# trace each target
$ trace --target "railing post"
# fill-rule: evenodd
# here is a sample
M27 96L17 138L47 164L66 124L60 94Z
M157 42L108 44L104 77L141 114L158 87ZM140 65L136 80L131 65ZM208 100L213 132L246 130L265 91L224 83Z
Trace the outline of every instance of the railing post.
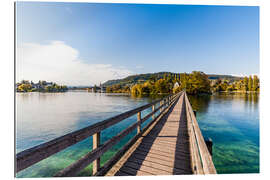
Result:
M207 138L209 139L205 140L206 145L211 156L212 156L212 150L213 142L211 138Z
M152 112L156 111L155 110L155 105L156 104L152 105ZM154 120L155 116L155 114L152 115L152 120Z
M195 118L197 114L195 110L193 110L195 116Z
M93 150L99 147L100 145L100 132L99 132L93 135ZM93 162L93 175L97 173L100 168L100 158L98 158L94 161Z
M160 102L160 106L163 106L162 105L162 99ZM160 109L160 113L161 113L163 108L161 107Z
M138 124L137 129L137 133L138 135L141 131L141 112L138 112L137 115L137 120Z

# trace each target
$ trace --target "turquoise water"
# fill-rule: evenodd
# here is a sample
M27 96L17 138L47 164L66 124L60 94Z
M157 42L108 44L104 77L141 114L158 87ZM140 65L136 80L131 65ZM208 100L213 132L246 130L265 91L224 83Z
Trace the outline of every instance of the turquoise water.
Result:
M193 108L197 110L197 120L203 135L206 139L211 138L213 142L213 161L218 173L259 173L259 96L256 94L215 94L217 95L211 96L190 97Z
M91 93L83 92L49 93L16 93L16 100L17 104L16 113L16 153L76 130L129 110L151 102L155 98L136 98L125 95L120 95ZM216 95L212 96L189 97L194 108L197 109L197 118L204 137L211 137L214 143L213 150L213 160L218 173L240 173L259 172L259 119L258 96L250 95ZM80 158L92 149L92 138L88 138L83 141L64 150L22 171L17 174L17 177L47 177L52 176L60 170L66 167ZM101 139L102 143L118 133L137 120L135 115L101 132ZM126 142L136 134L135 129L131 134L122 140L109 151L102 156L101 161L102 165ZM92 167L90 165L80 173L79 176L86 176L91 175ZM151 107L143 112L143 116L151 111ZM142 125L145 126L147 122Z

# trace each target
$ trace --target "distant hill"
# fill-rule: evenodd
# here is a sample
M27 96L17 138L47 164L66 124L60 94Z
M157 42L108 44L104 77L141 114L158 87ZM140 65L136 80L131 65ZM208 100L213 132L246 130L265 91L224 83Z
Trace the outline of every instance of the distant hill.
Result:
M210 79L211 80L220 79L235 80L243 79L244 78L236 76L228 75L221 75L211 74L207 74L209 80Z
M102 84L104 86L109 86L117 84L124 85L130 85L135 84L137 83L146 81L150 79L150 77L153 77L157 79L160 79L164 77L164 74L169 74L173 75L178 74L180 73L164 72L159 72L157 73L148 73L144 74L132 75L122 79L109 80ZM220 79L226 79L230 81L233 80L237 80L242 78L240 77L229 75L221 75L211 74L207 74L209 79L211 80ZM181 72L180 74L182 74Z

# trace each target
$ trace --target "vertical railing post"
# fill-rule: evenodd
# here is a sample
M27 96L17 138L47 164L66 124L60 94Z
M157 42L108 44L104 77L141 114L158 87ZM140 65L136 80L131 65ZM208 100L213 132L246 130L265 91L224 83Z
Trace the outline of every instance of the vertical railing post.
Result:
M212 156L212 150L213 142L211 138L207 138L209 139L205 140L206 145L211 156Z
M162 105L162 99L160 102L160 106L163 106ZM160 113L161 113L163 108L161 107L160 109Z
M152 105L152 112L156 111L155 110L155 105L156 104ZM155 114L152 115L152 120L154 120L155 116Z
M194 109L193 112L196 118L197 113Z
M137 129L137 133L138 135L141 131L141 111L137 113L137 120L138 124Z
M100 145L100 132L98 132L94 134L93 137L93 150L99 147ZM98 158L94 161L93 162L93 175L97 173L100 168L100 158Z

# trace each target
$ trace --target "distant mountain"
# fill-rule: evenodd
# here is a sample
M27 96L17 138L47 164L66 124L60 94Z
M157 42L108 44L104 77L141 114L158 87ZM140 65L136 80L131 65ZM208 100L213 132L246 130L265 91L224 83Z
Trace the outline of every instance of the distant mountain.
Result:
M150 79L150 77L153 77L157 79L160 79L164 77L164 73L165 74L169 75L168 74L172 75L179 74L183 74L181 73L164 72L160 72L156 73L151 73L132 75L122 79L109 80L102 84L104 86L109 86L117 84L124 85L130 85L135 84L137 83L146 81ZM230 81L233 80L243 79L240 77L229 75L221 75L211 74L207 74L209 79L211 80L220 79L226 79Z

